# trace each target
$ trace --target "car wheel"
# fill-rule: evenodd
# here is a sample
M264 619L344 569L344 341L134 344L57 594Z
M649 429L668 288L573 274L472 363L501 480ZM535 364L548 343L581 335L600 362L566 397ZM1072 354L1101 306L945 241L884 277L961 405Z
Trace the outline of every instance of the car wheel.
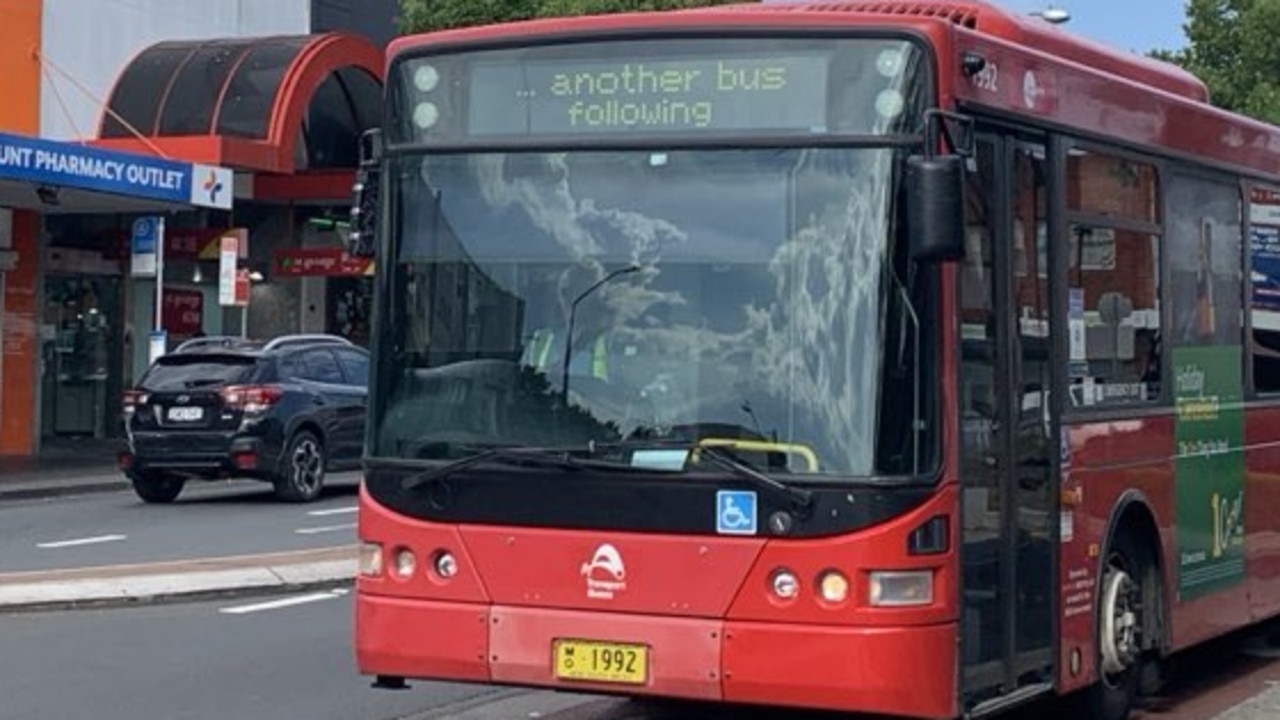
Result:
M327 461L323 445L317 436L310 431L302 430L295 434L288 445L282 461L282 468L274 483L277 496L282 500L290 502L310 502L318 498L323 489Z
M180 494L185 484L185 479L177 476L153 472L145 473L129 473L129 478L136 494L145 502L151 504L165 504L172 503Z

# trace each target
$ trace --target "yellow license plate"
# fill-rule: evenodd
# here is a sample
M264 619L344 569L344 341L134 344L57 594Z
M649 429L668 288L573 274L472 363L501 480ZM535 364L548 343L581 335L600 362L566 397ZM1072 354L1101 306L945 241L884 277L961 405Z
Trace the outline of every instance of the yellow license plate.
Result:
M647 682L648 658L649 647L643 645L611 643L594 641L559 640L554 643L554 664L556 677L565 680L634 684L643 684Z

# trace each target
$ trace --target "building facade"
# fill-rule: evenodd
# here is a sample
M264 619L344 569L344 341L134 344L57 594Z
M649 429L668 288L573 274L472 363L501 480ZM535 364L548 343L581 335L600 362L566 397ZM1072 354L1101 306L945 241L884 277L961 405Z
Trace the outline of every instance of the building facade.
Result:
M157 313L156 279L131 272L129 244L134 221L148 213L130 205L81 207L70 201L19 211L0 209L0 328L4 332L0 383L0 455L22 456L109 447L120 434L120 394L147 368L148 337L158 321L171 346L192 335L238 334L261 338L288 332L337 332L363 342L370 299L369 267L344 256L337 221L347 214L359 132L379 121L383 45L395 34L396 0L0 0L0 131L234 170L232 211L190 207L166 209L161 311ZM242 262L254 280L247 308L219 305L217 246L228 232L248 240Z

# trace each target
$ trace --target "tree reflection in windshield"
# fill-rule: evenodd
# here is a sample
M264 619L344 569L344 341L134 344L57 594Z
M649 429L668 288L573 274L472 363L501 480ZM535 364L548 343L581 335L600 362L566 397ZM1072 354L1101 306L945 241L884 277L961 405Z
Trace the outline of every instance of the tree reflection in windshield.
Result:
M891 149L787 149L767 150L401 156L392 162L396 186L393 295L386 302L392 353L375 374L373 454L394 457L453 457L462 445L561 445L635 437L746 438L801 445L817 454L818 472L860 476L874 472L891 199ZM773 470L802 470L792 457Z

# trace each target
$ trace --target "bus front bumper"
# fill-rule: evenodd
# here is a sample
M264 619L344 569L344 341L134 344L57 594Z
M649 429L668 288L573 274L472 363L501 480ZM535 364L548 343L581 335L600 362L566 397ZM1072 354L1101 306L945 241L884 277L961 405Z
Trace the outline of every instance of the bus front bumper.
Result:
M942 719L956 717L956 625L884 628L806 625L495 606L356 594L356 656L363 674L550 688L573 692L658 696L710 701L816 708ZM640 645L648 649L647 675L640 684L619 684L560 679L554 670L554 643L563 639Z

